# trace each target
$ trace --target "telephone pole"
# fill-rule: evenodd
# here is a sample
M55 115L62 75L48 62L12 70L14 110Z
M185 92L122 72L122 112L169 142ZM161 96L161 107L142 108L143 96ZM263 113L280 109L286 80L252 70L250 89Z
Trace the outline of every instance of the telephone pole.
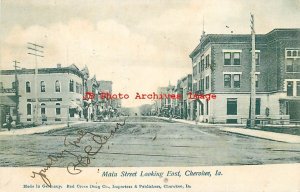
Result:
M255 56L255 37L254 20L254 16L253 14L249 14L251 15L251 20L250 18L251 26L250 24L251 29L252 45L252 49L251 54L252 52L251 72L250 74L251 76L251 85L250 102L250 112L249 116L250 120L250 124L249 126L250 128L254 128L255 126L255 114L256 108L255 110L256 104L256 88L255 81L256 83L255 74L256 69Z
M34 75L35 86L34 91L35 89L35 116L34 121L37 126L38 122L38 90L38 84L37 80L38 70L37 61L37 57L45 57L41 54L43 54L42 48L43 50L44 47L40 45L33 43L28 42L28 47L27 47L29 51L28 54L35 56L35 77Z
M19 84L17 74L17 68L20 68L16 65L21 62L19 62L15 60L16 61L12 61L14 62L15 74L15 87L14 85L15 90L16 104L16 127L18 123L19 124L20 121L19 116Z

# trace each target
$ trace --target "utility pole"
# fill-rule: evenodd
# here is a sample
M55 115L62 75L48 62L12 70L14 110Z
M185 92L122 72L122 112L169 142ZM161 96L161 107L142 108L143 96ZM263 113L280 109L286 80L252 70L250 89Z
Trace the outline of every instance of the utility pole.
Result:
M35 56L35 77L34 75L35 86L34 91L35 89L35 116L34 121L37 126L38 122L38 90L38 84L37 80L38 70L37 61L37 57L45 57L41 54L43 54L42 48L43 50L44 47L40 45L33 43L28 42L28 47L27 47L29 51L28 54Z
M249 116L250 120L250 124L249 126L250 128L254 128L255 126L255 114L256 108L255 110L256 100L256 88L255 81L256 83L255 74L256 69L255 56L255 37L254 20L254 16L253 14L249 14L251 15L251 20L250 18L251 26L250 24L251 29L252 45L252 52L251 50L252 56L251 71L250 76L251 74L251 85L250 102L250 112Z
M18 125L20 121L19 116L19 84L17 74L17 68L20 68L16 65L21 62L19 62L15 60L16 61L12 61L14 62L15 74L15 87L14 85L15 90L16 104L16 126Z

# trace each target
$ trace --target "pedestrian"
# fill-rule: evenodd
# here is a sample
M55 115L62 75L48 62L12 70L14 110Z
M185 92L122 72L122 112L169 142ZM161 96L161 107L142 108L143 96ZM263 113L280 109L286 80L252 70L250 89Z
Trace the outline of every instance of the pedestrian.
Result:
M12 117L9 112L6 116L6 122L8 130L9 132L11 130L12 124L11 124L13 120L12 121Z
M91 120L93 121L94 118L94 114L92 112L91 114Z

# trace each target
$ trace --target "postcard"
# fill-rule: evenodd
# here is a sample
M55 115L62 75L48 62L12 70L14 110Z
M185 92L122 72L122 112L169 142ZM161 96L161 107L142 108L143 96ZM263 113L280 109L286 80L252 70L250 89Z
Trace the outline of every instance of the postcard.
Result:
M245 1L227 0L155 0L151 1L141 0L51 0L47 1L31 0L0 0L0 22L0 192L55 191L84 191L89 192L100 191L111 192L118 191L175 192L224 191L299 192L300 186L300 0Z

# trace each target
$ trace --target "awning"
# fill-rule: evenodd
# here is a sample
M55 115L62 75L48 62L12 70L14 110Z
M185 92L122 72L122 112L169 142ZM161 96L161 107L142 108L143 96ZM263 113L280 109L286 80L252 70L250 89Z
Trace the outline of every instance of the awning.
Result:
M82 110L82 107L74 101L71 101L69 107L71 109L77 108L78 110Z
M0 96L0 105L9 106L11 106L15 107L17 102L17 100L16 96Z

